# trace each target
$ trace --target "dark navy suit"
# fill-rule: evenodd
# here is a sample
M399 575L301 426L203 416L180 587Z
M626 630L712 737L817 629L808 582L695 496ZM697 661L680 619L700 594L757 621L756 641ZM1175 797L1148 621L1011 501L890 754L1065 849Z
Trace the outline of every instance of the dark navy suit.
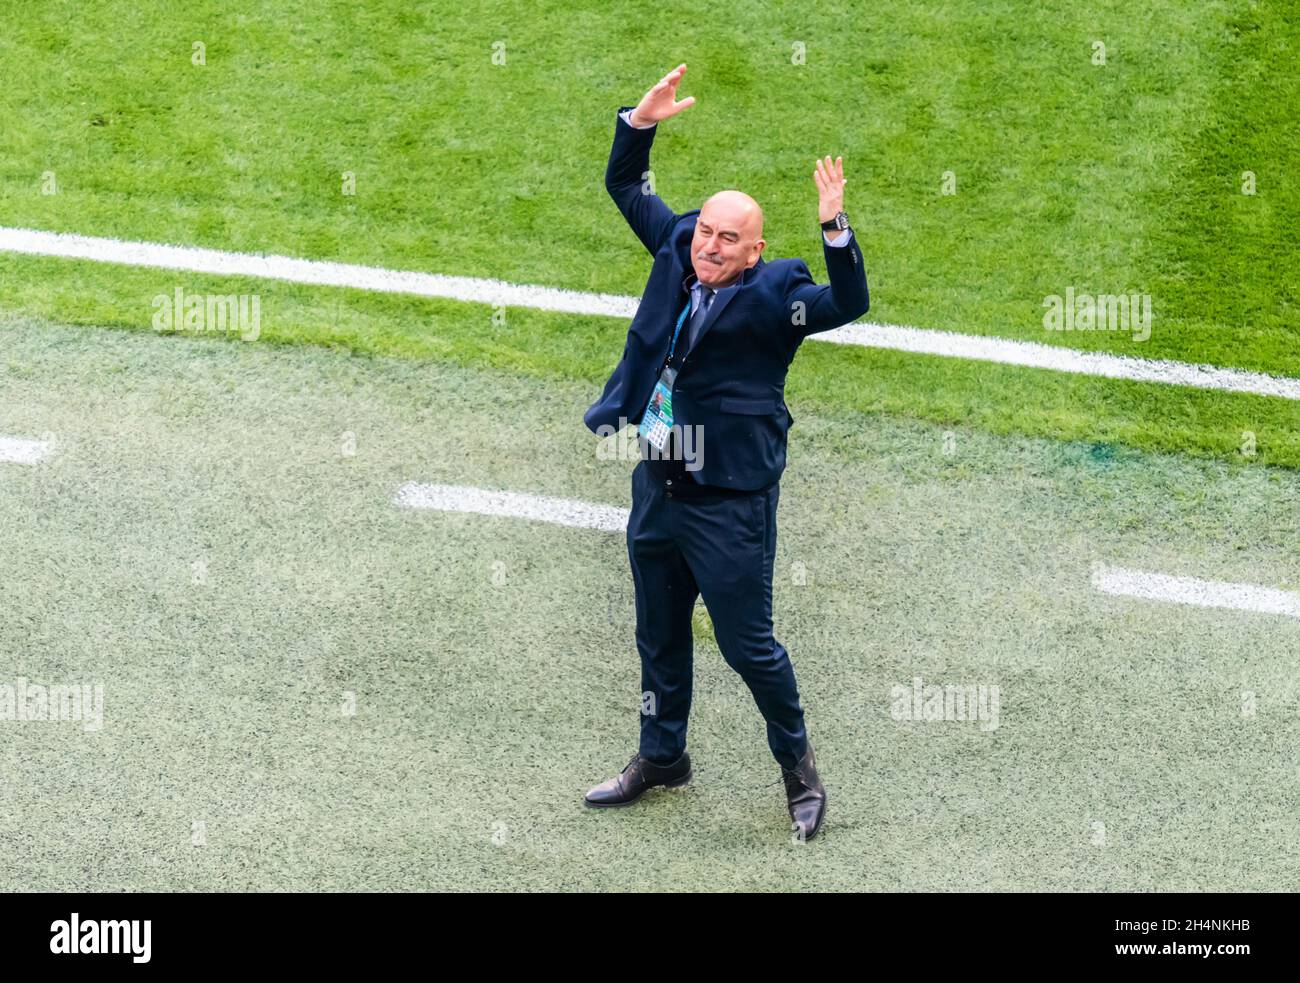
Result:
M853 235L846 245L823 247L831 285L816 285L802 259L760 260L735 283L718 290L691 346L683 326L670 363L678 371L672 395L675 451L679 425L699 435L692 460L643 460L633 472L628 547L636 594L637 640L642 666L641 754L655 762L672 763L685 749L692 681L691 616L697 596L703 595L723 657L744 679L766 721L770 751L784 767L795 768L807 741L791 660L772 632L772 586L779 480L785 466L787 433L793 421L784 402L785 373L805 336L847 324L867 311L869 301L864 262ZM606 187L654 262L619 363L584 419L589 429L603 436L639 423L669 354L675 324L690 301L689 287L695 281L690 247L699 209L677 215L648 187L649 153L657 127L633 128L620 114L606 174Z

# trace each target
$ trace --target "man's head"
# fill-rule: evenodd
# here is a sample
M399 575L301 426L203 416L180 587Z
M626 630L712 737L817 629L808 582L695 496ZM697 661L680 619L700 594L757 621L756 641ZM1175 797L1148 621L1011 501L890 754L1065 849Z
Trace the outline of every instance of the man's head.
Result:
M697 219L691 247L692 262L699 281L716 289L730 284L741 276L744 270L756 264L765 245L762 235L763 214L761 209L751 197L737 190L723 190L706 200Z

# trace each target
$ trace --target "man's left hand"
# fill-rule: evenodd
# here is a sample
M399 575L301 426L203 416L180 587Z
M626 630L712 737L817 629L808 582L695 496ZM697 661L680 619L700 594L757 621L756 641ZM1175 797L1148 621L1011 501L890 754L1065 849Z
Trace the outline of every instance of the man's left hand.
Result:
M816 168L813 176L818 188L819 196L819 222L831 221L843 209L844 187L846 181L843 175L842 156L833 161L829 155L816 161Z

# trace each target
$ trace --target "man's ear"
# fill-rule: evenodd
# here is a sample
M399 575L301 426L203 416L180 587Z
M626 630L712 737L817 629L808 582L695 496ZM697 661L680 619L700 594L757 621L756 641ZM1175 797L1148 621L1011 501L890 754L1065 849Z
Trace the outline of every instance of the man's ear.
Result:
M760 257L762 251L766 244L764 239L758 239L755 244L757 248L748 260L746 268L752 268L757 262Z

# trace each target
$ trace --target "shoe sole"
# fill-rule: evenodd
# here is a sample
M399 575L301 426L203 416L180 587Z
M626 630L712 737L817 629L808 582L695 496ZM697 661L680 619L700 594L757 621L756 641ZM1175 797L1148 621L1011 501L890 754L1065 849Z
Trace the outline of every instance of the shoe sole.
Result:
M668 782L652 785L645 788L635 796L621 801L595 802L584 797L584 802L588 807L597 808L615 808L634 804L647 792L659 787L672 788L679 787L687 783L693 776L693 768L685 776Z

